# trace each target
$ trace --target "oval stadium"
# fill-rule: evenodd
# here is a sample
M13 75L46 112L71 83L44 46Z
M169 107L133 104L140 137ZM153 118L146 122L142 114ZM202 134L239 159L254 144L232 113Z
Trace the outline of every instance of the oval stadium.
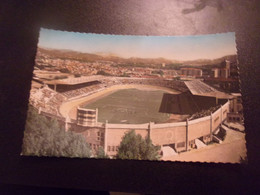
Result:
M83 76L76 78L70 78L46 81L41 83L41 87L32 87L30 99L30 104L37 109L39 113L48 117L56 118L67 130L82 134L91 147L94 152L100 147L103 147L106 154L110 156L115 156L123 136L128 132L133 129L144 138L148 136L152 139L153 144L161 146L161 150L162 155L170 154L173 155L180 152L187 151L193 148L198 148L202 145L206 145L213 141L222 142L218 135L222 128L223 124L228 118L229 113L236 107L236 96L224 93L217 90L199 80L185 81L161 79L137 78L113 77L97 75L92 76ZM40 82L34 79L35 84Z

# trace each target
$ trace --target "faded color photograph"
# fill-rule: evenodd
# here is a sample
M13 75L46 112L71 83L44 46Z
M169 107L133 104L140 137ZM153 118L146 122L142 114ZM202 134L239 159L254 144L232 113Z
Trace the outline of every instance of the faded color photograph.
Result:
M244 121L235 39L235 33L229 33L189 36L145 36L111 35L68 32L45 29L41 29L40 34L32 81L21 155L28 156L45 156L112 159L145 160L230 163L247 163Z

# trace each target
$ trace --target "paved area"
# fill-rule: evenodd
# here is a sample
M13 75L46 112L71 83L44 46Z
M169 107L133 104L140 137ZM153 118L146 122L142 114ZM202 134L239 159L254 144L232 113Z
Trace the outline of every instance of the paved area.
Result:
M227 162L234 163L239 163L240 161L240 157L245 158L246 156L246 147L245 134L237 131L232 130L228 130L227 133L225 140L220 144L215 143L206 147L200 149L196 149L186 152L181 153L178 155L163 157L162 160L179 161L185 161L190 162L188 161L197 162L214 162L229 163Z
M165 156L168 156L178 155L178 153L176 153L174 149L168 146L164 146L166 147L162 147L163 155L163 156L167 157Z

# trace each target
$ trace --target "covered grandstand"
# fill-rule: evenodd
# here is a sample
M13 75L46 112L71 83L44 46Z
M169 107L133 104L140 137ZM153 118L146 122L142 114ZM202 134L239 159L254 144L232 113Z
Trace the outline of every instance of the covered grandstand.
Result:
M159 112L183 115L190 115L225 103L229 99L235 98L234 96L221 92L198 80L188 81L183 82L179 81L160 79L127 78L121 77L107 77L99 75L94 75L92 76L87 76L76 78L71 78L48 81L45 81L45 87L35 90L31 94L31 104L53 114L59 115L59 108L63 102L88 96L97 92L116 85L146 85L164 87L176 90L180 92L179 94L175 94L165 93L163 96Z
M104 78L100 75L91 75L93 76L88 76L74 77L70 78L62 79L47 81L43 82L46 84L52 89L53 89L58 92L62 93L63 92L80 89L86 87L93 85L100 84L100 81Z
M229 99L234 96L220 92L204 83L197 80L186 82L162 79L152 79L134 78L114 77L95 76L88 78L84 78L63 79L59 81L47 81L44 87L32 92L30 98L30 103L40 111L39 113L49 116L49 114L54 117L62 117L62 121L66 129L84 134L92 136L86 136L86 141L92 146L95 151L101 145L107 154L111 156L116 155L116 150L111 151L109 148L118 147L125 132L134 129L144 137L150 134L153 143L165 147L171 146L176 152L186 151L190 148L194 147L195 140L200 138L205 143L209 143L212 139L213 133L221 126L222 122L226 120L230 105ZM162 87L175 90L179 92L178 94L165 93L161 102L160 112L183 115L192 115L203 110L210 110L210 113L184 121L172 123L173 122L158 124L152 122L144 124L131 124L127 125L119 124L97 123L97 115L96 122L88 126L79 124L77 119L73 120L71 118L67 120L68 115L62 115L59 109L64 103L76 99L80 99L113 86L119 86L124 87L124 85L146 85ZM209 109L216 106L216 110ZM216 100L217 98L220 98L217 103ZM73 109L71 107L66 109Z
M223 104L228 100L224 99L219 100L216 104L216 99L213 97L202 96L194 95L189 91L178 94L171 94L165 93L162 100L160 108L160 112L164 113L168 113L184 115L191 115L195 113L200 112L203 110L207 110L213 107Z
M186 81L184 82L187 87L192 94L197 96L201 96L214 97L220 99L232 99L233 97L233 96L223 92L221 92L210 86L203 82L199 80L193 80L191 81Z
M223 92L221 92L199 80L193 80L191 81L186 81L184 82L187 89L187 91L185 91L179 94L169 94L165 93L160 107L160 112L170 113L177 114L185 115L187 114L192 115L192 114L200 112L204 110L208 110L214 107L217 107L226 103L229 99L233 99L235 97L233 96Z
M71 78L48 81L43 82L50 88L59 93L60 93L69 99L73 99L75 98L89 95L93 93L115 85L129 85L133 84L142 85L149 85L169 88L183 92L187 90L187 88L183 82L161 79L134 78L114 77L107 77L99 75L94 75L92 76L84 76L77 78Z

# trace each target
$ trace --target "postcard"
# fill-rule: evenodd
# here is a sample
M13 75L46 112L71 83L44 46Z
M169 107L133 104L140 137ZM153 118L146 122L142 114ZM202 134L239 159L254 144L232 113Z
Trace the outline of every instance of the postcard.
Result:
M238 65L236 50L235 33L228 33L187 36L151 36L111 35L60 31L41 28L31 87L26 124L23 138L22 155L27 156L44 156L111 159L148 160L193 162L238 163L246 162L246 147L242 100L241 99Z

